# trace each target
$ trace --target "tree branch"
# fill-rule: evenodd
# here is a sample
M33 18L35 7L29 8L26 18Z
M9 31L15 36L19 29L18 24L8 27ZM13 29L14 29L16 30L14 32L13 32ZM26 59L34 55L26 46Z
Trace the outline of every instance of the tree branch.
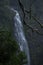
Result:
M20 0L18 0L21 10L22 8L23 14L23 23L32 30L32 32L36 31L37 34L42 35L43 35L43 34L38 31L38 29L35 29L30 25L25 22L25 18L26 14L24 13L26 13L30 14L31 12L31 10L27 11L29 10L26 10ZM41 27L42 29L43 27L43 25L38 21L40 20L38 20L33 16L31 14L31 16Z
M43 27L42 25L36 17L32 16L33 19L39 24L42 29Z

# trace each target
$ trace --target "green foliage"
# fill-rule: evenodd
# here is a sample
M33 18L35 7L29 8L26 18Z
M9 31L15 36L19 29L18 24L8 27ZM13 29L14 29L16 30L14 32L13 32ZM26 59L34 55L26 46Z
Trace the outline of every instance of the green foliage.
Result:
M11 56L18 51L18 46L15 41L11 38L11 34L7 32L3 31L0 31L0 62L4 63L9 61L10 60L10 56Z
M16 42L11 36L11 33L7 31L0 31L0 65L2 64L3 65L22 65L28 62L25 61L27 61L26 58L25 54L24 53L20 51L19 46Z

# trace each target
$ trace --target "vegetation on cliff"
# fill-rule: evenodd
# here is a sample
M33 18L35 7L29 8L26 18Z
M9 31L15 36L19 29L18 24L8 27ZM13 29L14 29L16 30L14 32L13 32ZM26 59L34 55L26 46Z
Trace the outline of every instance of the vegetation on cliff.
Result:
M20 48L18 44L15 40L12 35L13 29L13 16L16 14L14 12L9 10L8 8L9 4L9 0L0 0L0 65L22 65L26 63L27 63L26 56L24 52L20 51Z

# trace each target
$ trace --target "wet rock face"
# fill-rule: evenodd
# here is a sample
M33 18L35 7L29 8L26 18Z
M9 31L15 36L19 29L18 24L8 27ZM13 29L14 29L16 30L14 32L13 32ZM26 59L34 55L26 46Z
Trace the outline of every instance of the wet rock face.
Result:
M42 54L43 53L43 50L42 49L43 49L43 36L41 36L34 32L33 34L31 31L27 32L27 29L25 33L26 33L26 36L30 47L30 54L31 54L31 63L32 65L37 65L40 64L40 65L43 65L43 61L41 61L42 59L41 57L43 57L43 54ZM35 17L39 18L41 23L43 23L43 0L31 0L31 1L34 1L33 5L32 5L32 15L34 15ZM17 10L21 13L21 10L18 3L18 0L10 0L11 3L10 3L11 7L12 7ZM30 0L27 0L25 1L25 0L22 0L22 2L26 9L29 9L30 3L29 2L30 2ZM4 24L6 28L9 28L12 29L9 27L9 23L8 22ZM37 27L38 27L38 24L33 22L33 20L32 20L32 23L35 23L31 25L34 27L34 25ZM8 24L7 27L6 26L5 24ZM42 33L42 30L40 28L39 31L41 30ZM0 0L0 4L2 0ZM0 26L1 26L2 22L1 22ZM11 27L13 23L11 23ZM29 3L28 5L27 3ZM37 59L39 60L37 61ZM42 50L42 53L41 50ZM40 54L39 51L40 51ZM25 27L25 28L27 28ZM1 20L1 19L0 20ZM40 27L40 26L39 26ZM42 48L42 49L41 48ZM42 62L42 63L41 63ZM36 64L35 64L36 63Z
M27 32L27 29L26 29L26 36L30 47L31 63L32 65L43 65L42 57L43 57L43 52L41 50L43 49L43 36L39 35L35 32L32 33L33 32L28 30L29 32ZM34 2L32 6L32 14L34 17L38 18L39 21L40 23L43 24L43 0L31 0L32 1ZM40 25L38 23L36 23L37 22L32 19L32 22L31 23L28 21L28 22L26 21L28 23L32 26L36 28L39 29L40 32L43 33L43 29L40 28ZM22 0L22 2L25 7L25 8L29 10L30 4L29 2L30 2L30 0L27 0L25 1L25 0ZM19 4L18 4L17 0L16 1L14 0L14 4L11 4L14 5L15 9L19 9ZM29 4L27 4L28 2ZM17 4L18 4L18 7ZM17 2L17 3L16 2ZM25 27L26 28L26 27Z
M18 9L19 11L19 7L18 0L10 0L10 4L14 9Z

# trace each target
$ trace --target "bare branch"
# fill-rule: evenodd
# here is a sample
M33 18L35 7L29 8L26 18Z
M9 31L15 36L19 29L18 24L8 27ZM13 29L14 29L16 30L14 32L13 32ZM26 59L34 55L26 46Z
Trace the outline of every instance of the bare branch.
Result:
M32 17L41 27L42 29L43 27L42 25L36 17L32 16Z
M43 35L42 33L39 33L41 32L37 29L35 29L30 25L25 22L25 25L32 30L33 33L35 31L37 34L42 35Z
M22 3L21 4L21 0L18 0L18 2L20 6L20 7L22 10L24 16L22 17L25 18L25 10L23 9L25 9Z
M24 21L24 24L29 28L32 30L33 33L34 31L32 26L28 24Z
M35 29L30 25L25 22L25 14L26 16L25 12L29 14L30 14L30 17L31 15L30 20L32 16L32 18L41 26L42 29L43 27L43 25L38 21L40 20L38 20L33 16L31 14L31 7L29 11L25 9L23 5L20 0L18 0L21 10L22 9L24 17L23 15L23 22L26 26L32 30L32 32L36 31L37 34L42 35L43 35L43 34L38 31L38 29ZM31 3L31 5L32 5L32 4Z
M41 27L42 28L43 28L43 24L41 24L37 18L31 15L31 16ZM29 15L30 11L26 10L25 10Z
M37 34L42 35L43 35L42 33L40 33L38 29L34 29L34 32L35 30Z

